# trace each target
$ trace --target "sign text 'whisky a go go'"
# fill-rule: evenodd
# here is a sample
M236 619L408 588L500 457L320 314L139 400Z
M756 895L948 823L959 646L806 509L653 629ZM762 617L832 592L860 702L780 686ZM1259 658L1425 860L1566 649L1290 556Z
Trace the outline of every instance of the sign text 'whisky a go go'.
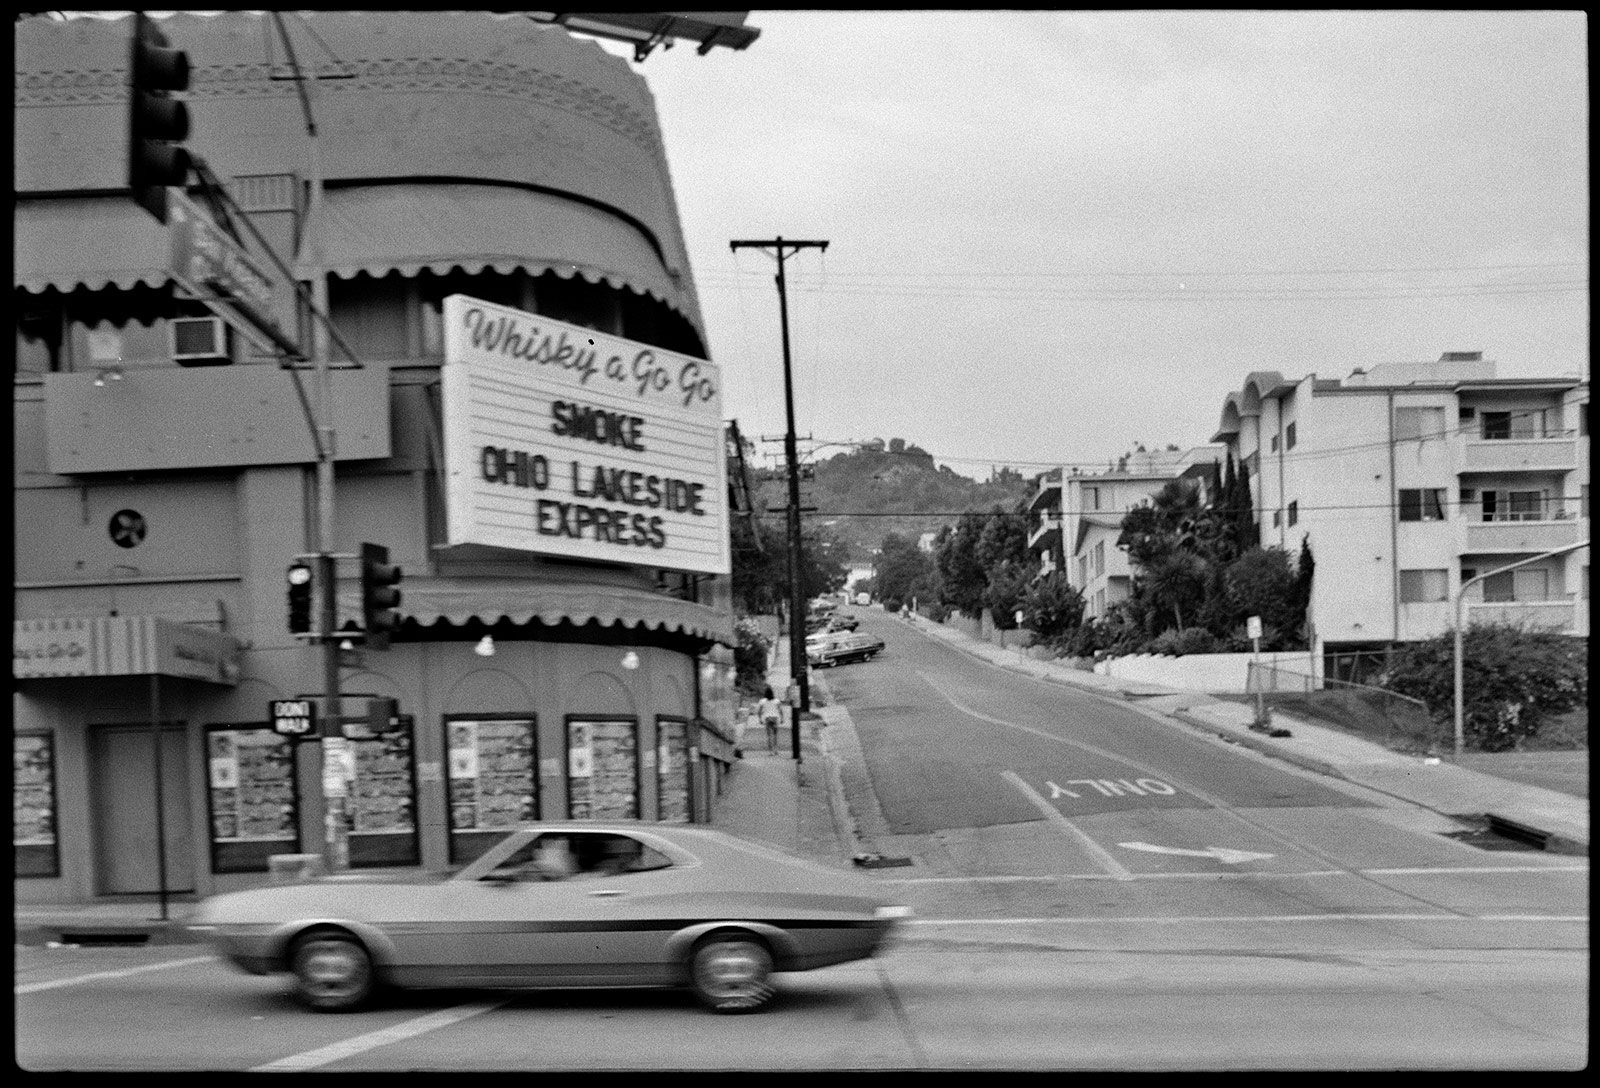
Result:
M444 299L445 355L442 377L448 543L484 545L543 554L715 574L730 573L726 472L719 369L708 361L461 295Z

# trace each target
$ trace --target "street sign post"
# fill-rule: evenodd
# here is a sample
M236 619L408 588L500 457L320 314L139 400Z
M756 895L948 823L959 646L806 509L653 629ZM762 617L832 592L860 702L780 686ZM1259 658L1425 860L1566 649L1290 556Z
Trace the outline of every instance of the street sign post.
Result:
M206 211L176 187L169 194L170 245L169 270L185 290L267 354L279 347L294 357L301 354L299 346L271 317L279 300L293 294L294 287L266 269L208 215Z

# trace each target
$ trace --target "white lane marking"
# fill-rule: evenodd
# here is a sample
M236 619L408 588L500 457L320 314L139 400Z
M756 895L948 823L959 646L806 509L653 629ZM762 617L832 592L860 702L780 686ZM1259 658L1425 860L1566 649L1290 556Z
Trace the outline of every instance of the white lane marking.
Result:
M143 973L215 961L218 957L207 955L114 970L101 971L62 979L17 985L13 988L15 994L21 995L105 980L126 977Z
M1113 878L1121 880L1132 879L1132 873L1087 834L1070 821L1052 804L1035 791L1014 772L1007 770L1001 774L1028 799L1053 824L1078 839L1093 859Z
M328 1064L383 1046L408 1039L464 1020L498 1008L507 1003L510 998L495 1001L471 1003L429 1014L380 1030L254 1067L249 1072L288 1072L305 1070Z
M1137 873L1131 878L1137 881L1164 880L1210 880L1227 879L1257 881L1291 880L1300 878L1378 875L1423 875L1538 874L1589 872L1589 866L1574 865L1570 866L1462 867L1387 869L1335 869L1263 872L1215 872ZM892 884L1043 882L1111 879L1106 873L1055 873L1036 875L1006 875L931 877L874 877L878 883Z
M1264 860L1272 858L1273 854L1218 847L1209 847L1199 850L1186 848L1168 847L1136 841L1117 843L1123 848L1141 851L1193 857L1209 857L1225 864L1236 864L1247 861Z
M1218 923L1380 921L1473 922L1540 922L1589 923L1589 915L1480 915L1389 913L1213 916L1088 917L1076 918L1044 917L1029 918L957 919L913 918L899 924L909 926L1075 925L1096 924L1177 924Z

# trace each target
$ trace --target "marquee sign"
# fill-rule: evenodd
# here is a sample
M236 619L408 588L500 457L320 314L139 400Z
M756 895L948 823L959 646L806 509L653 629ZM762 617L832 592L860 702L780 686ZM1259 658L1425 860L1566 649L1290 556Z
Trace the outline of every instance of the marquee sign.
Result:
M715 574L731 572L719 368L704 360L464 296L444 299L445 359L442 376L448 543L479 544L545 554Z

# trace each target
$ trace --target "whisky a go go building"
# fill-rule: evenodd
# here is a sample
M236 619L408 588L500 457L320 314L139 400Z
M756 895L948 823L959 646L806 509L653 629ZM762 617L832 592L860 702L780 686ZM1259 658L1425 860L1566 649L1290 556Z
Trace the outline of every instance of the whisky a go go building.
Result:
M359 549L378 543L402 571L399 624L386 651L357 646L341 662L342 713L358 717L371 699L395 701L387 732L336 741L327 777L314 742L278 729L274 702L321 703L322 650L289 632L287 570L316 548L319 504L312 436L288 369L174 286L167 229L129 199L123 178L128 23L29 19L17 24L13 678L15 896L19 902L74 903L119 896L204 895L270 881L273 856L322 853L324 789L343 791L350 866L448 870L473 859L510 826L546 818L709 821L734 751L733 627L721 373L708 357L652 100L640 74L590 41L510 15L467 12L319 12L298 14L336 75L318 86L322 218L308 204L302 104L258 12L164 17L160 29L191 58L191 141L302 280L324 286L327 310L353 353L331 372L336 448L334 540L341 627L360 623Z

